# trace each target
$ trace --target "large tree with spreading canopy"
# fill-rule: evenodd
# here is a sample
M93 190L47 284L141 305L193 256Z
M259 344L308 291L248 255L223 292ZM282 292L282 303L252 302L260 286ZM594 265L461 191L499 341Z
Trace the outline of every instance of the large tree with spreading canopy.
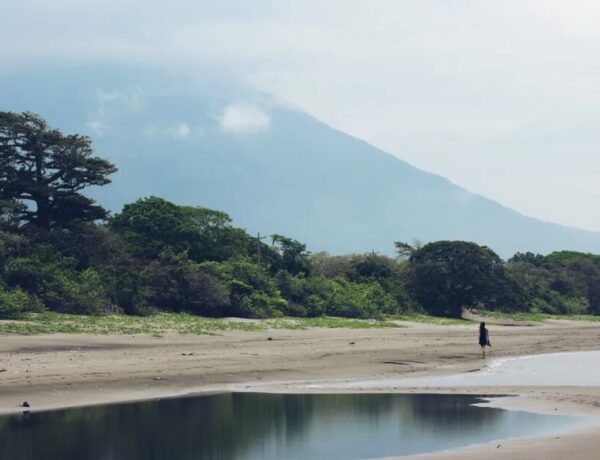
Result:
M78 222L94 221L106 217L106 211L90 198L82 194L82 190L90 186L101 186L110 182L108 176L116 171L115 166L108 161L93 155L90 137L78 135L65 135L61 131L50 128L44 119L33 113L0 112L0 210L3 220L9 220L16 224L33 225L47 230L56 227L66 227Z

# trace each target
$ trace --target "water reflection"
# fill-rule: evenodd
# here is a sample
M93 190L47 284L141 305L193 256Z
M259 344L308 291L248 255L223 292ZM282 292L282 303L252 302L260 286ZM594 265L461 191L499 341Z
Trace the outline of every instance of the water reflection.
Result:
M0 459L118 460L145 459L237 459L244 460L267 459L356 459L429 452L507 437L532 435L582 424L590 421L582 418L545 415L470 406L479 398L462 395L342 394L332 395L233 394L207 396L67 410L0 418Z

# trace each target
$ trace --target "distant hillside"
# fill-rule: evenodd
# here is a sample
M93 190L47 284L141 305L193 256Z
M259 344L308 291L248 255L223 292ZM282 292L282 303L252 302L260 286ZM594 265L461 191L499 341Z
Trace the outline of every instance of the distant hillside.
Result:
M200 205L227 211L242 226L253 232L286 234L307 243L312 251L326 250L333 253L376 251L392 253L394 241L461 239L486 244L506 258L517 251L549 252L560 249L600 252L600 234L547 223L524 216L495 202L468 192L441 177L424 172L358 139L333 129L304 113L275 105L268 98L229 87L209 85L200 90L143 72L111 69L49 70L34 72L30 69L27 73L0 74L0 109L38 112L52 124L66 132L83 132L92 135L97 153L114 161L120 169L111 185L93 192L99 201L113 210L141 196L158 195L180 204Z

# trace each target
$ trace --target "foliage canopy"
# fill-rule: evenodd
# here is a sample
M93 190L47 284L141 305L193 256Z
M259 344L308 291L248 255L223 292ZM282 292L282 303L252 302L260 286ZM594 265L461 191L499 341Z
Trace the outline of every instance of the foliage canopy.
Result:
M45 229L70 226L77 222L98 220L106 217L106 211L80 192L88 186L101 186L110 182L108 176L117 170L111 163L92 154L91 141L88 137L77 135L64 135L60 131L49 128L46 122L39 116L31 113L0 112L0 196L1 214L4 220L14 224L26 223Z
M257 318L288 316L318 317L328 315L358 318L379 318L385 315L426 312L434 315L460 317L464 307L542 313L600 314L600 256L563 250L546 256L522 252L505 262L489 248L465 241L436 241L423 246L396 242L397 258L376 254L330 255L324 252L311 254L303 243L284 235L272 234L271 245L234 226L230 217L222 211L192 206L181 206L153 195L125 205L114 217L107 219L106 211L83 194L86 187L106 185L116 168L109 162L93 155L90 138L53 131L37 114L0 112L0 318L16 318L46 309L58 312L100 315L115 312L143 315L159 310L191 313L210 317L237 316Z

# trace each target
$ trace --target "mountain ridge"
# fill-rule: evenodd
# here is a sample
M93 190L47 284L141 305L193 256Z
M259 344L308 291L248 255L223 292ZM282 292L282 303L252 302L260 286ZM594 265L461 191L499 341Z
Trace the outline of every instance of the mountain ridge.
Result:
M0 75L0 92L4 110L37 112L62 131L86 133L92 136L96 153L115 162L119 170L111 185L92 191L93 196L115 213L123 204L143 196L158 195L177 203L215 208L229 213L237 224L253 232L286 234L306 243L310 250L337 253L376 251L391 254L394 241L430 241L444 239L468 240L487 245L506 258L519 250L546 253L561 249L600 252L600 233L556 224L529 217L481 195L470 192L445 178L419 169L392 154L334 128L301 111L276 104L264 95L234 88L173 88L164 76L152 75L153 84L148 84L148 76L135 70L123 71L55 70L24 75L17 73Z

